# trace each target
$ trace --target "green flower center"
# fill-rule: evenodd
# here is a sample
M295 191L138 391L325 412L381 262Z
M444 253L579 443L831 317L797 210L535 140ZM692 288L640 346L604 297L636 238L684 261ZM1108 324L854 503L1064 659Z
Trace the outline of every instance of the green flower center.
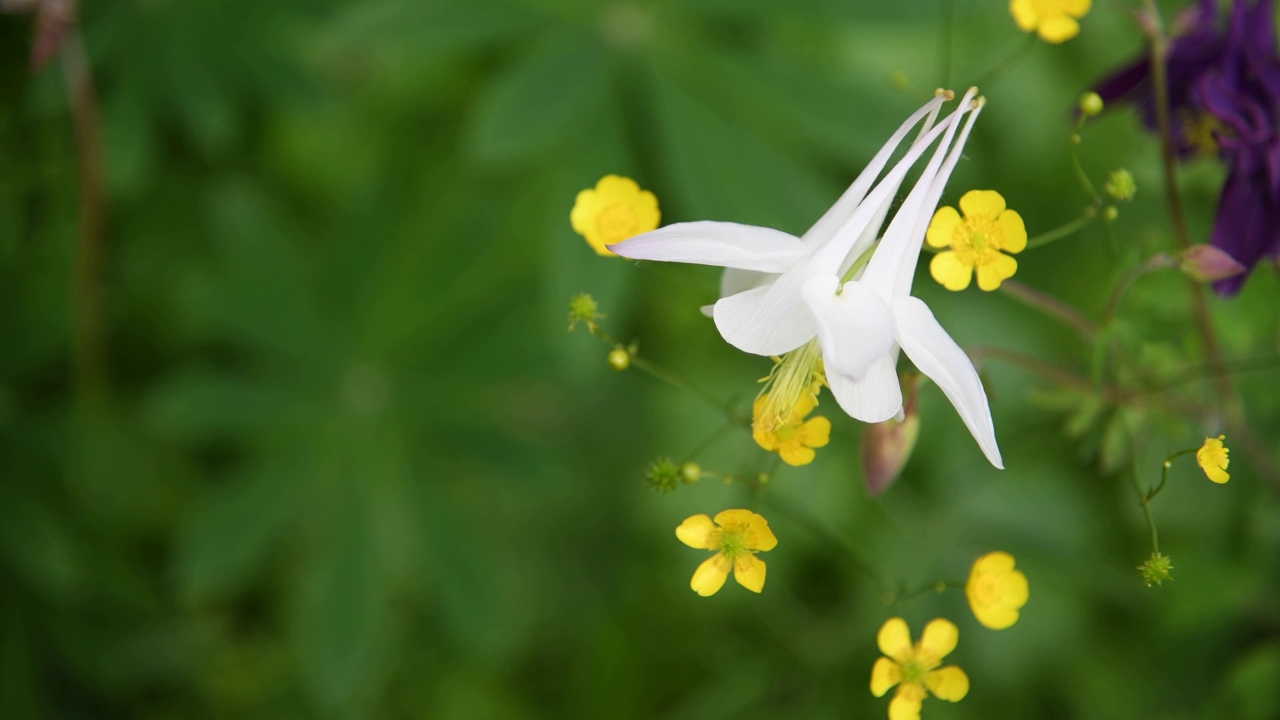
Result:
M903 684L923 684L926 675L928 671L924 664L917 660L913 660L901 665L903 676Z
M746 551L744 532L744 528L734 527L722 528L719 532L719 538L716 546L720 552L731 558L736 556L741 553Z
M597 228L602 236L609 238L623 238L632 236L637 225L635 214L631 206L623 203L614 203L603 209L597 217Z
M965 218L965 222L957 226L953 239L953 249L962 264L978 267L985 265L996 259L1003 244L1003 232L993 218L983 217Z

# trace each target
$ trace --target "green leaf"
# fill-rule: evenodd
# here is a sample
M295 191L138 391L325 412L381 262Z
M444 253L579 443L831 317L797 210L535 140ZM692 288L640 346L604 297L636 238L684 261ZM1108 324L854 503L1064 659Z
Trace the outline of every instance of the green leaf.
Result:
M369 716L360 710L371 701L384 670L383 657L389 641L385 586L369 504L362 489L364 478L357 476L359 468L340 455L350 448L339 448L339 457L326 461L334 475L318 485L330 493L319 506L312 523L308 554L294 588L295 598L293 646L304 691L323 714L352 717Z
M143 407L148 422L160 435L180 441L189 442L242 438L264 428L279 418L287 400L277 394L276 387L207 368L192 365L161 382Z
M199 504L188 521L180 525L176 543L177 553L175 570L181 594L190 603L215 602L233 597L252 577L268 557L276 541L288 527L298 511L300 480L298 462L274 462L259 466L213 493Z
M512 166L529 161L577 138L582 141L582 132L607 91L607 57L596 42L588 40L542 45L526 57L516 59L508 69L490 82L478 102L472 122L474 129L470 142L471 155L479 163L492 166Z
M738 125L727 120L664 74L653 74L652 79L653 119L661 146L665 186L674 192L673 203L684 216L664 218L668 221L713 219L773 227L799 234L808 228L838 195L838 190L827 186L805 166Z

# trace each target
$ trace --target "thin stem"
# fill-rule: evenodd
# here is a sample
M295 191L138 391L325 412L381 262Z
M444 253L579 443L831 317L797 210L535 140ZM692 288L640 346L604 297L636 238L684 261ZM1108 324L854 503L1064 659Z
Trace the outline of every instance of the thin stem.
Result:
M655 378L672 386L692 393L726 416L730 422L741 425L746 424L744 419L729 405L716 397L708 391L692 383L677 375L666 370L643 358L633 355L630 359L631 365Z
M1148 491L1145 496L1145 501L1149 503L1163 490L1167 483L1170 469L1173 461L1179 457L1197 452L1200 448L1191 448L1176 452L1166 457L1162 465L1162 475L1160 483L1154 488Z
M1058 227L1029 239L1026 246L1028 249L1042 247L1058 240L1069 236L1079 231L1094 221L1097 216L1096 210L1088 206L1081 216Z
M1087 316L1071 305L1042 291L1035 289L1013 280L1007 280L1000 285L1000 291L1027 306L1041 311L1076 330L1088 342L1096 335L1098 328Z
M887 599L887 604L893 607L917 598L930 592L941 593L949 589L961 589L966 587L966 584L958 581L938 581L936 582L927 584L912 591L906 592L900 595L896 594Z
M728 419L723 423L705 440L689 453L685 457L681 464L696 460L698 456L707 450L720 440L730 431L740 426Z
M1157 125L1161 140L1166 192L1177 248L1184 250L1191 246L1190 236L1177 182L1177 156L1171 127L1167 67L1168 42L1155 0L1144 0L1149 22L1143 23L1148 32L1151 47L1150 54L1152 84L1154 88ZM1224 358L1209 315L1203 285L1188 276L1186 280L1191 299L1193 319L1205 351L1210 361L1220 366ZM1242 421L1243 413L1230 375L1220 372L1215 375L1217 388L1224 404L1227 416L1234 421Z
M1149 508L1150 498L1143 492L1138 479L1136 469L1130 473L1131 481L1138 496L1139 504L1143 510L1145 518L1149 528L1153 553L1159 553L1158 540L1158 534L1153 516Z
M762 501L774 511L806 529L828 547L839 549L855 570L877 583L883 589L889 585L873 567L849 542L803 510L784 499L777 493L769 493Z
M1035 34L1029 34L1026 41L1007 56L980 76L970 85L978 87L984 91L989 91L990 87L994 86L997 80L1001 78L1015 66L1037 43L1037 38Z
M944 88L949 87L951 66L954 25L954 0L941 0L941 18L939 44L939 71L940 81L939 86Z
M105 205L103 189L103 157L97 96L78 26L73 23L61 46L61 57L64 77L72 108L79 163L80 231L74 263L74 352L76 373L82 391L93 397L105 390L107 348L105 328L104 268L105 262Z
M1109 299L1103 315L1102 327L1110 327L1124 298L1136 280L1141 276L1148 273L1176 266L1173 258L1165 253L1158 253L1148 260L1131 268L1120 278Z

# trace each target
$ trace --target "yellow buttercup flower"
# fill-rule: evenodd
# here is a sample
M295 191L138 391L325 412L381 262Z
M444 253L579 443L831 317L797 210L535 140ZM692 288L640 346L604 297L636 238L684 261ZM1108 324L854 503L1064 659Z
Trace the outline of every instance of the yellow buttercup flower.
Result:
M606 246L618 243L637 235L654 230L658 227L661 218L656 197L652 192L640 189L639 185L630 178L611 174L602 177L593 189L585 189L578 193L570 218L573 229L584 237L593 249L601 256L616 256Z
M777 452L784 462L792 466L800 466L808 464L814 460L816 453L814 449L826 446L829 442L831 424L827 418L820 416L804 420L814 409L817 403L815 393L802 393L792 407L788 416L779 421L770 411L770 397L766 393L756 399L753 410L752 436L760 447L771 452Z
M941 699L956 702L964 698L969 689L969 679L962 669L956 666L939 667L943 658L956 647L958 640L958 629L952 622L941 618L931 621L926 627L920 641L913 646L908 626L903 619L896 617L887 621L880 629L877 640L879 648L887 657L879 658L873 667L870 688L875 697L881 697L896 684L899 688L889 706L888 715L891 720L919 720L922 701L930 693Z
M1029 594L1028 582L1024 574L1014 569L1015 559L1011 554L996 551L982 556L974 563L966 588L966 593L971 609L980 623L993 630L1005 629L1015 624L1019 617L1019 609L1026 604Z
M1226 483L1231 476L1226 472L1229 462L1228 454L1229 450L1223 443L1225 436L1221 435L1217 438L1206 437L1204 444L1196 453L1197 462L1210 480L1218 484Z
M930 264L930 271L935 280L950 290L959 291L967 288L976 269L979 287L987 292L997 289L1003 281L1014 275L1017 269L1017 260L1000 252L1019 253L1026 247L1027 237L1023 220L1017 212L1006 208L1005 200L998 192L990 190L973 190L961 197L959 202L964 218L952 207L945 206L937 210L927 230L926 239L930 247L952 249L936 254Z
M676 536L685 544L693 548L717 551L715 555L703 562L692 576L691 587L698 595L706 597L713 595L723 586L731 568L738 583L753 592L760 593L765 583L766 564L756 557L754 553L772 550L778 543L763 516L744 509L734 509L721 512L713 520L704 514L695 515L685 520L676 530Z
M1074 38L1079 32L1080 28L1077 20L1084 17L1091 10L1091 0L1010 0L1010 11L1018 27L1025 32L1035 31L1041 39L1050 44L1060 44Z

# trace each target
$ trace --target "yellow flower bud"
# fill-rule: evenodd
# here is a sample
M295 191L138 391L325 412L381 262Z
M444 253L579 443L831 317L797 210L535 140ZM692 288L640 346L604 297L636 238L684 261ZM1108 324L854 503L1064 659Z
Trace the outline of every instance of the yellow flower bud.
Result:
M626 370L630 364L630 353L623 346L617 346L608 355L607 360L610 366L614 369L619 371Z
M1081 97L1079 103L1080 110L1087 116L1096 116L1100 114L1104 108L1104 104L1102 98L1095 92L1086 92Z

